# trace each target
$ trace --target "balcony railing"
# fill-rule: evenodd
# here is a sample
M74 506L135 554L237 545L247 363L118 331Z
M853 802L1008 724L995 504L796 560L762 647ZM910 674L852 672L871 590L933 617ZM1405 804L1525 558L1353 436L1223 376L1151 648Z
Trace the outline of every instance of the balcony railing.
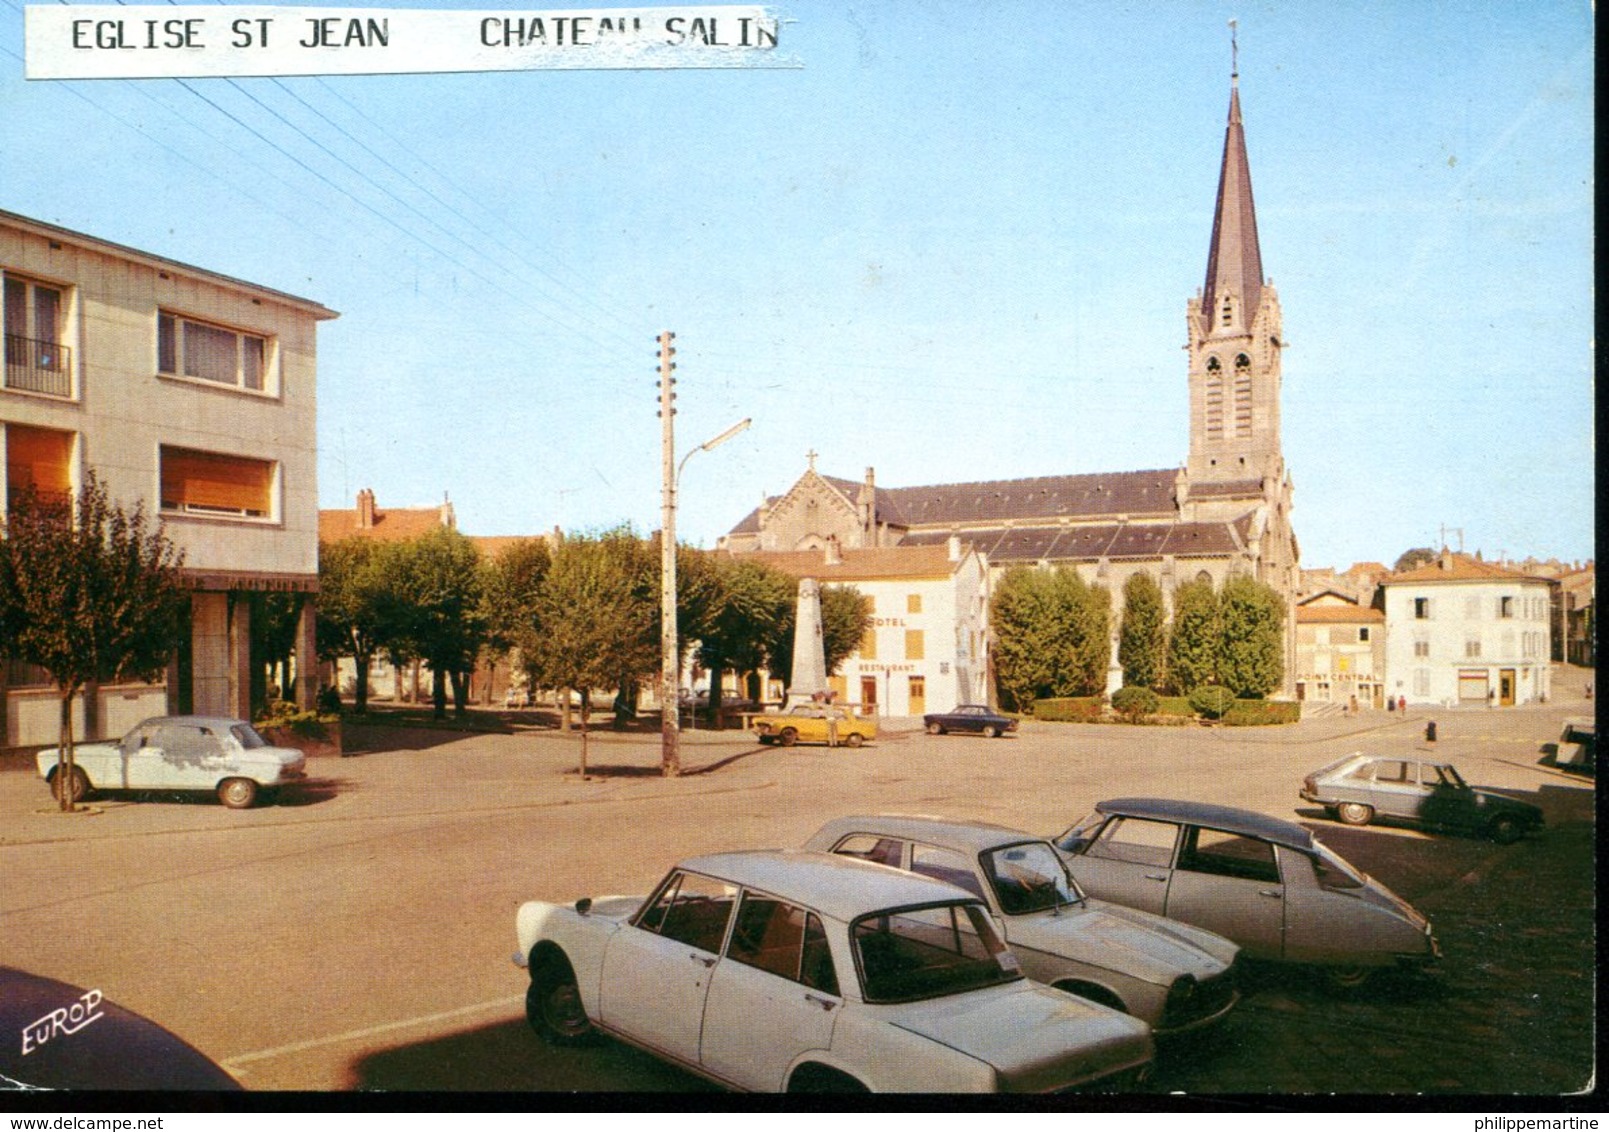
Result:
M27 338L19 335L5 334L4 340L3 388L27 391L61 397L71 397L71 352L69 347L57 343Z

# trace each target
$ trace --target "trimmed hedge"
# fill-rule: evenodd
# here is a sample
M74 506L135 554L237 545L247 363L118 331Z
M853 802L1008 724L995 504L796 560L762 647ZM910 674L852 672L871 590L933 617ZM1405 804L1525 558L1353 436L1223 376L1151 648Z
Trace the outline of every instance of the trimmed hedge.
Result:
M1112 708L1130 722L1137 722L1147 716L1155 714L1160 704L1160 697L1152 690L1142 686L1124 686L1114 693L1111 698Z
M1191 717L1195 714L1189 703L1188 697L1182 696L1163 696L1159 698L1158 714Z
M1069 697L1040 699L1032 704L1032 713L1035 719L1060 722L1100 722L1105 711L1105 697Z
M1286 724L1298 722L1301 716L1301 705L1297 702L1257 700L1236 700L1223 715L1222 722L1229 726L1256 726Z

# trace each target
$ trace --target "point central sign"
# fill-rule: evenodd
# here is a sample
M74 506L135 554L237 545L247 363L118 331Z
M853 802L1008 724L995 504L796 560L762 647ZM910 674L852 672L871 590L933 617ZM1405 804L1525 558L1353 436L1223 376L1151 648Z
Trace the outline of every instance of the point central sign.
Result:
M778 52L783 20L769 8L750 6L711 6L514 12L211 5L162 6L30 5L25 10L27 79L172 78L386 74L556 69L774 68L800 65Z

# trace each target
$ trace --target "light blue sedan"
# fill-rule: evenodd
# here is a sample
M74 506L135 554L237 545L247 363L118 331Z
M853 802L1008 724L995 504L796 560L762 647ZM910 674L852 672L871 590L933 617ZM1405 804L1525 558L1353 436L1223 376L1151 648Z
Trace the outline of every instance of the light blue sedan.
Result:
M47 748L37 755L38 771L58 798L67 789L75 803L96 791L125 790L172 790L213 792L227 808L248 809L261 792L305 777L305 754L299 750L271 746L247 721L225 717L170 716L146 720L129 731L120 742L76 744L71 774L62 774L58 748Z

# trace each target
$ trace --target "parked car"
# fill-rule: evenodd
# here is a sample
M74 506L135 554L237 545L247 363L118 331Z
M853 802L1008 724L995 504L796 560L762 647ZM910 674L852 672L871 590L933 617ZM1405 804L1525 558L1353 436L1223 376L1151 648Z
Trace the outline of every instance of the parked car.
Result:
M834 705L801 704L786 712L768 713L754 717L751 725L761 744L776 743L787 747L801 742L858 747L877 736L878 726L876 718L858 716L846 708Z
M1127 798L1099 802L1092 813L1054 841L1084 889L1097 897L1199 926L1240 943L1246 957L1320 966L1334 986L1356 987L1384 968L1423 965L1441 955L1429 921L1404 900L1345 861L1299 825L1249 811L1204 803L1148 798Z
M928 734L939 735L951 732L979 733L988 739L1017 730L1018 720L1002 715L984 705L962 705L947 713L930 713L923 716L924 724Z
M89 1090L100 1092L129 1090L206 1092L241 1091L239 1083L215 1062L162 1026L109 1000L99 988L88 989L0 965L0 1028L8 1037L0 1046L0 1091Z
M1565 720L1559 739L1554 748L1554 765L1561 769L1586 774L1595 774L1596 765L1595 746L1595 718L1571 718Z
M755 1091L1028 1092L1120 1087L1138 1081L1153 1056L1149 1028L1139 1020L1027 980L977 897L944 883L841 857L794 851L751 851L703 856L676 865L648 898L611 896L564 905L530 901L517 910L515 963L528 969L527 1016L534 1030L552 1042L574 1045L601 1032L619 1038L727 1087Z
M1355 753L1330 763L1306 777L1299 793L1303 799L1322 805L1330 815L1350 825L1364 825L1382 819L1479 832L1507 845L1544 825L1541 808L1484 787L1470 787L1452 764L1416 758Z
M300 750L271 746L247 721L225 717L169 716L146 720L129 731L119 742L76 744L71 776L61 774L59 750L51 747L37 753L37 769L59 799L64 788L76 802L95 792L117 790L210 791L228 808L243 809L253 805L261 791L272 790L305 777L305 754Z
M803 848L845 855L944 880L981 897L998 918L1006 939L1029 977L1144 1019L1160 1036L1201 1028L1225 1019L1238 1000L1235 963L1240 947L1218 935L1144 912L1089 898L1078 886L1051 844L1029 834L988 823L899 816L858 816L831 820L806 841Z

